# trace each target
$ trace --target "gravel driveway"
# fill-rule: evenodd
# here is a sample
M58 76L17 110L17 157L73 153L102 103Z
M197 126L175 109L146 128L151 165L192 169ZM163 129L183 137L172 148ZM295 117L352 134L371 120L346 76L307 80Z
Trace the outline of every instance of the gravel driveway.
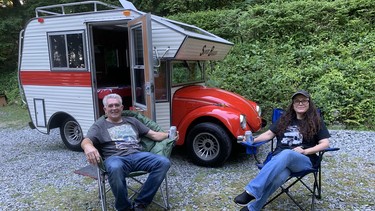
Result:
M1 169L0 210L100 210L97 195L97 185L95 180L75 174L74 170L87 165L83 152L71 152L63 144L56 129L48 136L28 128L18 129L0 129L1 159L0 157ZM375 170L375 132L339 131L332 131L331 146L341 148L340 151L327 154L323 166L323 198L317 202L316 210L375 210L374 198ZM228 161L222 168L206 168L193 165L183 154L183 150L175 149L171 157L172 165L169 174L170 200L173 210L239 210L240 208L233 203L233 198L242 191L247 182L257 174L257 169L253 158L243 153L239 153ZM287 198L282 198L268 206L264 210L298 210ZM302 191L296 191L296 196L304 205L309 206L308 198ZM264 156L269 147L262 147L259 152L260 157ZM148 210L161 210L152 205ZM109 201L113 205L113 198L110 194Z

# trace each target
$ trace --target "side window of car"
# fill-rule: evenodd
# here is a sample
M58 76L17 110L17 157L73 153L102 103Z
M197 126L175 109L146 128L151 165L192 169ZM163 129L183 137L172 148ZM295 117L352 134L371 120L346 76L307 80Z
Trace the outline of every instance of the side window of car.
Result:
M49 48L51 68L53 70L86 70L86 61L84 39L84 35L83 31L74 31L72 32L49 33L48 36Z
M202 82L204 82L204 69L205 67L204 62L194 61L177 61L172 63L172 86L175 86L185 84L192 84Z

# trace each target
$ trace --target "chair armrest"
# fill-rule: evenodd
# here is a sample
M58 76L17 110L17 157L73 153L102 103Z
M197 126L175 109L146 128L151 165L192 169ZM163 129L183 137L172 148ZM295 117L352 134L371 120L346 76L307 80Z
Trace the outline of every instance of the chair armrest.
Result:
M272 140L267 140L269 141L265 141L253 143L244 142L240 142L240 144L246 147L246 154L251 155L253 155L255 160L259 164L261 163L257 157L257 149L258 147L263 145L267 143Z
M154 145L150 150L150 152L164 156L168 158L169 158L175 144L175 140L169 139L167 138L162 141L158 142L156 142L156 140Z
M318 152L319 162L319 167L321 162L323 160L323 156L325 152L336 151L337 151L341 148L333 148L329 147L325 149Z
M321 151L327 152L330 151L337 151L341 149L339 148L334 148L328 147L330 148L327 148Z
M336 151L337 151L341 148L333 148L329 147L325 149L318 152L320 158L321 157L322 157L325 152Z
M246 142L244 141L239 143L242 144L243 146L250 147L258 147L263 145L269 142L270 141L272 140L266 140L268 141L257 142L253 143L255 142L251 143Z
M104 159L103 161L102 157L100 157L100 160L97 165L98 170L102 172L106 172L105 166L104 163Z

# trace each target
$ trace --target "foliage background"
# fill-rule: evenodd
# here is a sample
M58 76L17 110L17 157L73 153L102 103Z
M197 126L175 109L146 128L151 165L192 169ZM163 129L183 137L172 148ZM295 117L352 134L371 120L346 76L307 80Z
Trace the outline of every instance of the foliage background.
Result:
M375 59L374 55L375 45L375 1L369 0L237 0L233 1L221 0L216 1L204 0L133 0L134 5L141 10L195 25L231 41L235 44L225 61L215 62L214 69L208 72L209 84L235 92L259 103L263 110L264 118L269 119L273 107L285 107L290 101L290 96L296 89L307 89L312 95L314 100L324 113L327 124L348 128L375 130L375 85ZM5 93L11 103L20 104L17 81L18 33L33 15L35 7L73 1L65 0L26 0L23 4L14 4L17 0L0 2L6 7L0 7L0 58L0 94ZM104 1L118 6L118 1Z

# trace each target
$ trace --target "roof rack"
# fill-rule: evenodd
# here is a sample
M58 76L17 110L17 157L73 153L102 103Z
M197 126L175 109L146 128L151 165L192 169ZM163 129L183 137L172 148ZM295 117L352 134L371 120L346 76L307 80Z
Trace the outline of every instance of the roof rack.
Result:
M118 9L122 7L120 7L112 5L98 1L86 1L82 2L79 2L60 4L46 6L38 7L35 9L36 15L36 17L47 16L54 16L70 14L76 14L90 12L94 12L106 10Z

